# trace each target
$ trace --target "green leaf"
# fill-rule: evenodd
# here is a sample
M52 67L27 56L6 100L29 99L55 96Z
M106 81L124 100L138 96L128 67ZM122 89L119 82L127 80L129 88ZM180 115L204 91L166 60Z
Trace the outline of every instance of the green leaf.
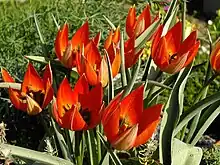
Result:
M205 120L203 117L203 121L204 119L205 121L196 134L191 143L193 145L195 145L202 136L207 129L215 119L216 118L217 118L220 113L220 101L217 101L217 102L210 106L207 110L208 112L212 112Z
M162 36L166 35L168 31L176 22L176 18L178 11L178 7L176 7L173 12L169 18L166 22L163 28Z
M148 27L135 41L135 52L138 52L139 50L147 41L148 40L150 39L156 30L160 23L160 19L157 20Z
M0 82L0 88L10 88L18 90L22 89L21 88L21 84L19 83L5 82Z
M166 106L164 110L163 117L161 122L160 139L159 146L159 150L160 162L165 165L170 165L171 163L171 149L173 134L173 130L175 129L176 125L178 122L183 110L183 103L184 95L183 95L186 82L188 77L191 70L191 67L187 67L179 73L178 77L171 92L169 99Z
M121 98L123 98L128 95L131 91L135 83L136 79L138 75L139 69L140 71L141 60L139 57L138 62L135 66L134 71L134 75L133 73L132 78L129 82L126 88L123 93Z
M114 97L114 85L112 71L110 60L108 55L107 51L105 51L106 53L107 64L108 70L108 78L109 82L108 87L108 102L110 102Z
M50 59L42 56L26 56L24 57L32 61L41 63L46 64L48 64L50 60L48 60Z
M178 0L172 0L172 1L169 8L164 20L164 23L166 23L170 17L173 13L173 12L175 9L177 5Z
M103 16L104 18L115 32L116 28L114 24L104 15Z
M176 128L175 127L174 134L173 133L174 137L186 124L188 124L189 121L200 112L207 107L211 105L220 100L220 92L218 92L200 101L190 108L187 112L190 112L183 116L181 120L179 123Z
M121 31L120 42L120 48L121 62L120 70L121 76L122 85L123 87L127 85L127 81L125 69L125 64L124 49L124 33L125 32Z
M0 145L1 151L2 151L6 152L13 156L21 158L21 159L30 160L34 161L39 162L43 165L53 165L57 164L68 165L73 165L73 163L67 160L59 158L59 157L52 156L48 154L32 150L20 147L7 144L2 144Z
M202 150L201 148L192 146L181 141L175 138L173 139L172 156L172 164L170 165L199 165L202 158Z
M110 155L112 159L114 164L117 165L122 165L121 161L120 160L113 150L109 147L108 143L105 139L101 133L97 134L100 136L101 141L103 145L106 149L107 151Z

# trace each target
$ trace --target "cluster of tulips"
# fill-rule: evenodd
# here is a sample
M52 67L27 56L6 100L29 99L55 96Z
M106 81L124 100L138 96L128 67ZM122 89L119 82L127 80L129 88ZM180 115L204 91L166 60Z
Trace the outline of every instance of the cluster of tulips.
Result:
M128 95L124 95L122 91L111 100L108 105L103 101L104 91L109 82L109 70L114 78L118 74L122 64L122 60L120 46L120 27L111 30L104 43L104 50L101 52L99 48L101 33L98 33L94 38L90 38L89 33L89 24L87 20L75 33L70 41L68 35L68 26L66 22L58 31L55 41L55 53L62 65L70 70L76 68L79 78L73 88L67 77L60 83L56 94L53 88L53 76L50 64L46 65L42 77L40 76L31 63L29 63L20 89L9 88L9 96L11 101L15 108L28 113L30 115L38 115L52 100L52 113L53 117L60 127L75 131L87 130L95 128L98 124L102 123L104 133L108 140L115 149L122 150L127 150L145 143L153 134L159 122L163 104L157 104L145 109L143 107L144 84L131 91ZM156 31L150 38L152 42L151 51L151 57L159 69L164 72L171 74L177 73L192 62L197 53L200 43L197 39L197 35L196 31L191 32L187 38L183 40L182 33L182 23L179 21L172 27L168 31L164 25L159 25ZM126 27L127 39L124 43L124 65L125 69L133 67L144 52L142 47L140 50L136 48L136 40L151 24L161 18L157 16L151 19L150 6L148 5L137 18L134 6L129 9L126 21ZM220 43L218 42L211 56L211 64L213 69L218 72L220 71ZM5 82L15 82L6 70L2 69L2 77ZM111 71L108 69L108 57L110 64Z

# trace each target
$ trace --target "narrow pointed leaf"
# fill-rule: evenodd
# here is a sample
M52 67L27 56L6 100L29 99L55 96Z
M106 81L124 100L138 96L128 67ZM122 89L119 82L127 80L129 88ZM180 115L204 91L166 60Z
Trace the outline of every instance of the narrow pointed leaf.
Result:
M116 28L114 24L104 15L103 16L104 18L115 32Z
M175 129L174 132L173 136L174 136L187 124L188 124L189 121L200 112L207 107L211 105L220 100L220 92L218 92L200 101L193 106L187 111L190 112L185 115L184 116L179 123Z
M183 110L183 103L184 95L183 95L185 87L186 82L192 67L187 67L179 73L178 77L171 92L169 99L165 108L163 116L161 123L160 140L159 146L160 150L159 149L160 162L164 164L165 165L171 164L171 149L173 136L173 132L178 122Z
M210 116L208 116L203 124L196 134L191 143L193 145L195 145L200 139L204 133L211 124L218 116L220 113L220 101L217 101L216 103L210 106L211 107L206 110L209 111L213 111L214 108L214 110L213 114L212 112ZM217 109L216 107L217 105Z
M148 27L135 41L135 52L138 52L140 49L147 41L148 40L150 39L156 30L160 23L160 19L157 20Z

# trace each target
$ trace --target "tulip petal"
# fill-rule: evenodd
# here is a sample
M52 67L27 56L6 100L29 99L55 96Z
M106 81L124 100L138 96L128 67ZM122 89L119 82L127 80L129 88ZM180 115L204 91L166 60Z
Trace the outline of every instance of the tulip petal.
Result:
M23 111L26 112L27 106L26 99L23 103L21 100L21 96L19 91L11 89L10 87L8 91L9 92L9 96L12 103L15 107L15 108Z
M220 40L215 46L213 50L212 51L211 55L210 60L211 65L214 70L217 71L220 69L219 67L220 63L217 63L218 60L219 62L220 56Z
M147 142L154 132L159 122L160 118L160 114L162 110L163 105L159 104L158 104L151 107L150 107L143 111L139 124L139 127L136 140L134 146L135 147L136 147Z
M28 66L27 71L26 71L22 85L22 92L26 93L29 90L31 90L35 92L38 91L42 90L43 92L44 88L44 84L41 78L31 63L29 63Z
M116 45L119 43L120 39L120 27L118 26L115 31L112 37L112 42Z
M167 33L165 36L167 45L167 50L170 55L175 54L177 53L180 47L180 44L182 40L182 24L183 23L179 22L173 26Z
M188 52L195 44L196 42L197 32L195 31L193 31L183 42L180 47L179 54L184 54Z
M62 127L65 128L70 129L74 131L78 131L83 129L88 126L86 124L86 123L79 112L79 109L76 107L72 107L72 109L71 109L65 113L65 114L62 119Z
M153 59L156 65L162 70L168 66L169 64L170 57L167 51L167 43L165 38L163 37L162 37L158 45L157 50L155 53L155 56L154 54Z
M189 49L187 59L184 65L184 67L185 67L191 63L196 55L198 51L200 44L200 43L198 40L195 45L194 45Z
M82 47L83 43L85 45L87 45L89 41L89 25L87 20L76 32L72 38L71 42L72 42L73 49L77 49L78 47Z
M113 33L114 32L110 31L108 36L106 40L105 39L104 47L107 51L108 49L112 43L112 39Z
M2 77L4 82L16 82L14 80L7 71L8 70L6 70L2 68L1 69Z
M80 77L76 83L74 87L74 89L72 93L73 94L71 99L72 99L73 102L78 102L78 99L79 95L87 94L89 91L89 85L84 74L81 76Z
M90 85L96 85L98 82L98 76L92 65L86 60L85 61L85 74Z
M98 76L100 78L98 78L102 85L102 87L106 87L108 83L108 77L109 79L108 72L108 68L107 63L105 58L103 56L101 63Z
M51 67L49 63L48 66L47 64L43 74L43 79L45 85L49 79L50 84L53 84L53 80Z
M61 126L62 125L62 121L58 113L58 109L57 104L55 97L53 98L52 107L52 115L57 123Z
M136 15L135 6L134 6L130 8L128 12L128 14L126 20L126 32L129 37L132 37L134 32L134 28L136 21Z
M68 78L64 78L64 79L61 83L58 90L57 95L57 100L58 112L60 117L63 117L66 112L65 113L66 109L65 111L65 106L68 106L70 109L74 103L75 105L75 100L72 99L74 95L69 83L67 79Z
M110 105L111 109L108 109L106 108L103 115L104 118L102 118L102 122L104 130L104 132L107 138L110 142L114 142L113 141L117 136L119 131L119 127L120 111L120 106L116 104L115 105L112 101L113 105Z
M98 34L93 38L93 41L96 46L97 47L98 47L101 37L101 32L96 33Z
M55 50L56 54L60 61L62 58L63 51L64 53L66 49L68 44L68 25L65 23L61 31L59 28L55 42Z
M159 44L163 29L163 25L160 25L157 31L153 37L153 40L151 48L151 55L153 59L156 55L157 49L158 47L158 43Z
M118 73L120 69L121 63L121 59L120 50L118 49L116 49L116 54L114 59L112 63L112 74L114 78Z
M26 95L27 105L27 113L30 115L35 115L39 114L42 110L42 109L36 101L30 97L31 96Z
M135 33L136 37L140 36L150 25L151 23L150 6L148 5L147 5L138 18L136 22Z
M130 124L128 125L133 125L138 123L138 122L141 117L143 109L143 93L144 87L142 84L141 86L137 88L134 90L121 101L121 110L120 114L121 118L123 118Z
M53 90L52 85L49 80L49 78L47 82L46 81L45 93L43 103L41 107L42 107L42 109L46 107L50 102L53 98L54 91Z
M128 129L124 132L119 135L117 139L113 142L111 144L115 149L120 150L128 150L132 148L135 142L137 136L138 128L138 124L135 125Z

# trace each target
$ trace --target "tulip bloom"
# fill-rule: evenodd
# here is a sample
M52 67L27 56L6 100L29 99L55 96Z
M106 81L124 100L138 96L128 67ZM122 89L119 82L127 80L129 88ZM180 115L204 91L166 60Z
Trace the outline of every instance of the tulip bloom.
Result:
M60 86L57 93L57 98L55 102L54 100L53 107L53 114L55 119L60 126L64 128L76 131L81 130L85 130L93 128L101 121L101 115L103 104L102 102L103 92L101 84L96 85L95 87L90 90L89 91L89 86L87 81L84 75L79 78L79 79L76 84L73 90L72 90L67 78L64 78L64 79L60 85Z
M10 88L9 89L9 96L12 103L16 108L23 111L28 113L30 115L35 115L41 112L43 108L44 108L49 104L53 97L52 78L52 74L51 69L49 64L47 65L43 75L43 78L41 78L31 63L29 63L28 66L27 70L24 77L24 80L21 85L21 90L17 90ZM3 79L6 82L15 82L14 80L5 69L2 69L1 71Z
M210 62L212 67L215 72L220 73L220 41L218 41L218 42L215 46L215 47L212 52L210 58Z
M190 64L196 55L199 47L200 43L197 39L197 35L196 31L191 32L191 33L182 43L182 24L183 23L179 22L173 26L165 35L166 36L162 36L163 30L163 25L160 26L157 32L154 37L153 44L152 42L151 54L152 58L157 66L163 71L171 74L179 71L183 68Z
M132 147L136 147L147 142L147 141L152 135L160 119L160 114L162 109L162 105L158 104L143 110L143 94L144 86L142 85L133 91L127 96L121 100L121 94L117 95L109 104L104 111L102 119L103 129L104 127L104 132L108 140L115 149L120 150L128 150L132 148Z
M134 35L132 38L130 38L125 42L124 47L125 64L125 67L126 69L131 67L136 63L138 59L142 54L143 53L143 49L142 49L137 52L135 52L135 39L136 39Z
M129 10L126 20L126 29L127 35L131 38L133 36L137 37L141 35L151 24L151 22L150 7L148 4L137 19L136 14L135 6L132 6Z
M68 68L74 68L72 67L76 66L76 54L80 48L84 45L87 45L89 41L89 25L87 21L86 21L75 33L70 41L68 39L68 25L65 23L62 29L59 29L55 42L55 51L58 58L64 66ZM100 36L97 36L95 40L95 41L99 42L99 40Z
M107 85L108 81L108 69L106 61L106 59L100 55L99 51L94 41L91 41L86 45L85 50L83 46L83 48L80 53L77 54L77 70L80 76L81 75L85 74L86 77L89 83L89 84L93 86L99 84L101 81L102 86L104 87Z
M119 27L115 30L114 35L112 31L110 31L109 35L105 42L104 47L106 50L109 56L110 61L112 70L113 77L114 77L118 74L120 67L121 62L120 49L120 44L119 46L120 38L120 32Z

